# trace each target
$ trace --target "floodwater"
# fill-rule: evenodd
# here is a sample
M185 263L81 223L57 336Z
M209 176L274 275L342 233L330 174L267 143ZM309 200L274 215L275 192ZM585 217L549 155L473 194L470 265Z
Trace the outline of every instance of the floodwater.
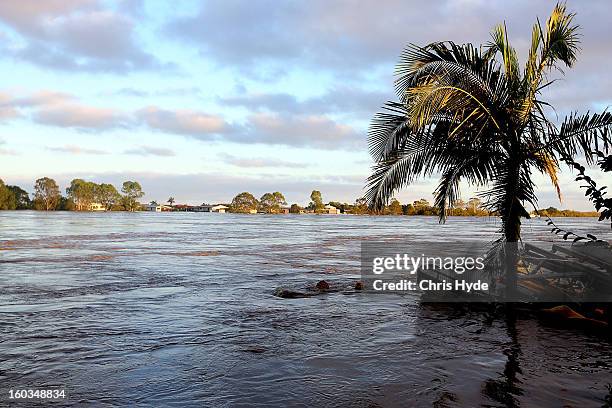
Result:
M8 389L64 385L70 398L57 405L134 406L279 407L312 406L349 407L477 406L498 407L600 407L612 396L606 385L612 382L612 346L608 340L581 331L557 329L531 318L511 318L450 306L425 306L413 295L337 292L304 299L283 299L273 296L276 287L304 288L324 279L339 287L351 285L359 276L360 241L368 239L395 238L416 242L443 237L448 240L491 239L499 226L494 218L452 218L442 227L431 217L285 216L173 213L136 213L0 212L0 406L8 404ZM561 227L611 240L610 226L592 219L558 219ZM554 240L543 220L533 220L524 226L524 234L535 240Z

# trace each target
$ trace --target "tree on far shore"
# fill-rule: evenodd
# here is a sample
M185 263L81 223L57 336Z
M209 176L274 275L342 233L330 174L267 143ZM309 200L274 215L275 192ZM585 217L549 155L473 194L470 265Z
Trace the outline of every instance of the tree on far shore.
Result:
M260 198L259 203L260 208L263 212L270 213L276 213L280 211L281 207L287 204L285 198L283 194L279 192L272 193L266 193Z
M393 215L403 215L402 206L400 203L397 199L393 198L390 203L387 210L388 214Z
M145 194L142 190L141 186L138 182L134 181L125 181L122 186L122 190L121 190L124 194L121 200L123 206L126 211L133 211L137 210L140 206L138 199L142 198Z
M0 210L13 210L17 208L17 203L15 195L4 183L2 179L0 179Z
M258 208L259 204L258 200L249 192L242 192L234 197L230 206L230 212L237 213L249 213Z
M310 197L311 201L309 205L309 208L314 210L316 211L314 212L319 211L324 209L324 206L321 192L317 190L313 190L311 193Z
M72 179L70 186L66 190L67 197L72 200L77 211L89 210L91 205L95 199L97 184L80 179Z
M12 192L15 198L15 209L20 210L29 209L32 207L32 203L27 192L18 186L14 185L7 185L6 187Z
M34 202L35 208L47 211L55 210L60 203L61 196L59 188L55 180L47 177L43 177L36 180L34 188Z
M469 199L467 205L468 207L474 214L478 212L477 211L481 209L482 203L482 201L478 198L474 197Z
M302 209L298 204L295 203L290 206L289 212L293 214L299 214Z
M60 195L59 202L56 208L56 210L63 211L77 211L76 206L74 202L71 198L63 196Z
M362 197L363 198L360 198L356 199L355 203L352 208L351 211L352 214L364 215L369 213L369 210L366 199Z
M113 206L121 200L120 194L112 184L102 183L97 186L96 193L96 199L99 203L103 205L106 210L109 211L113 208Z

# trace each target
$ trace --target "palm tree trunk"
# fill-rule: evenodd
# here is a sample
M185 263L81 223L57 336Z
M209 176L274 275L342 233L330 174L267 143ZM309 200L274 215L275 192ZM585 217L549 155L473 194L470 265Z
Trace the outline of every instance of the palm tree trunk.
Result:
M515 197L511 197L508 201L509 201L509 207L508 213L505 217L504 222L504 231L503 231L506 242L511 243L515 243L520 240L521 226L522 205L521 205L519 200Z
M520 166L513 163L509 163L511 171L510 174L510 183L507 187L507 193L504 206L505 214L502 214L503 230L505 241L504 262L505 270L506 296L508 300L516 299L516 293L519 255L518 252L518 241L520 240L521 226L521 220L524 210L520 200L517 196L520 173Z
M504 262L505 266L505 272L506 294L508 300L515 299L517 285L518 265L519 259L518 242L520 238L521 216L521 212L517 209L522 208L517 202L511 208L510 212L504 226L505 246L505 258Z

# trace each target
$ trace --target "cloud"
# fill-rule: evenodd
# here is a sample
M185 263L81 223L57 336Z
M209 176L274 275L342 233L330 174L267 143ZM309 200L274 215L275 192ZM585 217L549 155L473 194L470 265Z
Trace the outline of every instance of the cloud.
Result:
M105 130L125 126L127 120L122 113L112 109L96 107L73 103L68 104L64 104L45 106L35 111L32 115L33 121L41 124L59 127L74 128L84 130Z
M33 122L45 125L58 127L73 128L90 131L95 130L105 130L120 127L130 126L130 118L126 113L113 109L86 105L81 102L73 95L65 93L47 90L41 90L24 96L15 96L0 92L0 119L10 119L29 116Z
M249 116L246 124L242 125L231 124L227 122L220 116L191 110L168 110L152 106L139 110L136 114L140 121L150 128L163 132L177 134L204 140L226 141L247 144L264 144L307 147L340 149L357 145L365 140L358 135L351 127L337 123L327 117L319 115L280 115L268 113L258 113Z
M121 72L146 69L163 69L171 67L159 61L152 55L142 50L136 39L135 22L126 14L121 14L104 8L102 3L94 0L48 0L43 2L36 0L22 0L17 3L11 2L0 2L0 19L20 37L3 51L14 58L49 68L64 70Z
M40 90L28 95L15 98L11 101L11 104L16 107L23 108L38 108L46 106L58 105L76 103L77 99L75 96L67 93L47 90Z
M59 153L67 153L77 155L105 155L110 153L104 150L87 148L82 147L74 145L65 145L63 146L50 146L46 147L46 150Z
M149 106L138 111L137 115L149 128L165 132L190 136L201 139L208 140L214 138L218 135L231 132L232 128L224 119L219 116L209 114L190 110L169 110L163 109L153 106Z
M242 106L250 110L264 110L282 113L307 114L346 113L356 116L370 115L378 109L392 95L379 91L371 91L349 86L336 86L320 96L300 100L294 95L287 93L258 93L237 95L217 98L222 105Z
M33 33L39 31L42 20L50 16L60 16L71 12L76 9L93 9L96 4L96 0L47 0L42 2L35 0L24 0L17 2L10 3L6 2L0 2L0 18L5 21L10 23L21 31Z
M393 63L405 42L412 41L419 42L433 36L432 41L457 37L458 28L467 33L488 33L489 23L480 18L461 19L467 14L457 7L451 11L455 2L408 2L397 0L387 1L383 5L375 1L360 2L358 8L347 2L329 2L322 0L303 3L268 0L246 3L236 0L211 0L203 4L195 14L178 18L167 26L166 30L173 37L197 47L202 55L216 61L221 65L237 67L241 71L255 70L263 65L289 69L295 65L306 67L331 70L340 75L349 75L357 71L365 71L375 65ZM489 11L487 6L464 5L479 16ZM426 15L432 17L424 31L423 26Z
M513 1L511 7L504 1L467 1L449 0L432 2L391 0L382 3L372 0L360 1L358 8L345 1L279 2L272 0L245 3L237 0L211 0L202 3L200 8L191 14L177 18L165 27L169 37L196 48L206 60L216 62L219 67L257 76L263 72L301 72L332 74L339 83L360 85L362 78L378 78L380 86L389 89L388 94L379 103L393 97L392 84L393 67L405 45L411 43L422 45L437 41L453 40L458 43L470 42L479 45L489 41L491 28L506 21L511 41L523 60L528 52L532 25L537 17L544 23L555 3L524 0ZM612 44L609 39L609 1L596 1L568 3L568 8L577 13L576 22L581 25L582 41L578 62L574 68L566 70L566 80L546 88L544 94L558 109L560 115L576 109L582 111L612 104L612 82L606 68L612 64ZM227 102L244 106L263 106L281 112L303 109L302 113L317 113L290 93L224 98Z
M217 156L226 163L237 167L254 168L271 168L275 167L290 168L305 168L311 166L307 163L294 162L273 158L265 158L261 157L257 158L256 157L242 158L223 153Z
M257 113L249 116L245 124L231 124L220 116L192 110L172 110L164 109L154 106L149 106L136 112L136 117L149 128L167 133L176 134L203 140L210 140L223 141L246 144L263 144L321 148L341 149L355 147L365 142L365 136L361 136L349 126L337 123L328 117L320 115L281 115L269 113Z
M83 103L73 95L47 90L42 90L28 95L15 97L0 92L0 113L4 113L6 118L14 118L20 116L29 116L33 122L43 125L98 132L118 128L133 128L143 126L149 129L169 134L180 135L206 141L222 141L246 144L261 144L332 149L349 149L365 146L365 136L357 132L350 126L338 122L322 114L306 114L259 112L249 115L244 123L230 123L219 115L200 111L183 109L166 109L155 106L150 106L131 112L111 108L92 106ZM247 99L236 103L250 104L251 100ZM304 111L296 105L294 110L298 112ZM318 99L332 98L326 95ZM316 105L312 100L309 104Z
M257 113L249 117L248 131L244 133L235 135L231 140L244 143L259 143L277 145L334 149L341 149L354 148L363 144L365 147L365 135L358 134L352 127L338 123L328 117L320 115L281 115L266 113Z
M170 157L175 156L175 152L170 149L166 148L160 148L142 145L141 146L126 150L124 154L136 155L145 156L151 156Z

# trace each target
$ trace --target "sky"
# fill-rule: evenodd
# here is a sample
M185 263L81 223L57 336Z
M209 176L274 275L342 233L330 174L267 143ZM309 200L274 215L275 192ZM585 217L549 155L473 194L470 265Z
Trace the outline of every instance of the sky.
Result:
M289 202L308 203L311 189L321 190L325 201L352 201L363 195L371 164L366 144L369 120L385 101L394 99L393 69L399 55L408 42L420 45L445 40L485 44L494 25L506 21L512 43L523 58L528 50L531 27L537 16L543 23L556 3L547 1L375 1L312 0L308 1L199 1L9 0L0 2L0 179L32 191L35 179L46 176L56 179L63 191L73 177L119 185L126 180L138 180L146 193L144 201L165 201L172 195L177 203L228 202L238 192L249 191L258 196L270 191L282 191ZM574 69L552 75L559 80L542 96L556 107L552 118L572 112L601 111L612 101L612 51L610 17L612 4L602 1L568 1L568 8L577 13L576 22L582 26L581 54ZM562 204L544 176L536 176L540 207L592 209L567 168L562 170ZM403 203L423 198L432 200L436 177L410 185L395 196ZM462 197L467 200L475 190L462 184ZM605 181L603 174L592 170L595 179Z

